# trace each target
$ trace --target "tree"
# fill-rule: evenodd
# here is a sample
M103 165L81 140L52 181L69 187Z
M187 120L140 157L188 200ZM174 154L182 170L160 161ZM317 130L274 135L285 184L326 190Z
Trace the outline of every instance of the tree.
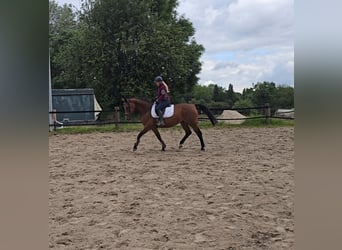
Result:
M282 108L287 108L289 109L294 107L294 88L290 86L278 86L277 89L275 96L273 105L272 105L275 109Z
M289 86L278 86L273 82L259 82L252 88L244 88L241 97L233 106L236 107L246 105L243 107L250 107L259 106L263 106L268 102L274 111L279 108L294 108L294 91L293 87Z
M213 86L215 85L203 86L199 85L195 85L193 89L193 97L192 102L194 103L198 103L208 105L208 103L211 103L213 98Z
M264 82L262 83L258 83L254 86L253 101L254 105L259 106L263 106L265 103L274 104L275 99L276 87L275 83L271 82Z
M138 97L150 100L155 96L155 86L152 81L156 75L162 75L169 85L173 101L176 102L186 96L192 89L198 80L197 75L200 71L201 65L199 59L204 50L203 46L196 43L193 37L194 31L191 22L176 12L177 0L97 0L93 1L86 1L82 9L77 26L67 45L63 46L63 51L60 55L59 61L63 68L63 74L57 74L53 81L68 82L75 82L77 86L86 86L93 87L100 103L106 107L119 103L121 95Z
M229 84L228 89L226 92L228 107L232 108L235 102L236 102L238 98L236 94L233 89L233 85L231 84Z
M213 95L212 100L215 102L226 102L227 100L226 93L224 88L216 84L214 85L213 86Z
M216 84L214 85L213 94L213 98L212 96L213 101L218 102L220 98L220 95L218 86Z
M252 101L248 98L244 99L240 99L234 103L233 108L246 108L253 107L253 105ZM240 113L244 115L249 115L256 112L253 112L253 110L247 109L244 110L239 110Z
M64 67L60 60L60 56L64 46L68 44L71 38L76 27L75 15L72 10L71 5L64 4L63 6L59 6L54 0L50 0L49 3L49 37L50 49L51 71L51 76L53 80L53 87L62 87L62 85L58 79L58 77L64 74Z

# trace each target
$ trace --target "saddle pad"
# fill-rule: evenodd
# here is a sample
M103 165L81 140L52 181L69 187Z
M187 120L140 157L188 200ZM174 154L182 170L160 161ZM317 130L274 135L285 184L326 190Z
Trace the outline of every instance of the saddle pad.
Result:
M174 112L174 105L172 104L171 106L166 108L164 114L163 118L164 116L164 118L168 118L172 116L173 116ZM155 111L155 104L156 106L155 102L152 106L151 111L151 116L154 118L158 118L158 116Z

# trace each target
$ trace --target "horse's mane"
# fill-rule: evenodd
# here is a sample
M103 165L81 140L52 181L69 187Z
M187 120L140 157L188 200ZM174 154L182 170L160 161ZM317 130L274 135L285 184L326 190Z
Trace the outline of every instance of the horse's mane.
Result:
M136 108L135 107L136 112L141 113L141 114L145 112L149 112L147 111L152 107L152 103L145 100L140 99L136 98L130 98L129 100L134 103Z
M135 98L131 98L130 100L137 103L146 104L152 105L152 102L147 101L142 99Z

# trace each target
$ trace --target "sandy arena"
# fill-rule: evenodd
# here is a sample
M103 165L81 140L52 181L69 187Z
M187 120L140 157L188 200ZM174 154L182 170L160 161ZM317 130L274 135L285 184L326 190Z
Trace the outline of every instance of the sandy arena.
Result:
M183 136L183 131L173 129L161 130L161 135L167 145L166 152L160 152L161 145L151 131L142 138L137 152L131 152L138 132L106 133L97 133L73 135L53 135L49 137L50 150L49 207L49 241L50 249L140 249L213 249L217 250L294 249L294 130L292 126L284 128L258 128L202 129L206 147L206 152L200 152L200 143L194 132L185 143L183 149L179 150L177 144Z

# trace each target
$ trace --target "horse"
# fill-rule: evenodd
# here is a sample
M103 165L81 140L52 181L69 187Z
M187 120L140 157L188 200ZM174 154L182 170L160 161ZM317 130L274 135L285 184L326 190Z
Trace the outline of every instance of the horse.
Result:
M151 130L153 131L162 146L162 151L165 151L166 145L162 139L160 134L157 128L168 128L176 125L180 123L185 132L184 137L180 140L179 145L179 149L183 147L183 145L186 140L192 133L190 127L194 130L198 137L200 141L202 151L206 150L203 138L202 133L198 126L198 115L201 111L206 114L210 120L213 126L218 122L214 116L210 111L205 105L197 104L187 104L189 103L175 104L174 107L174 115L168 118L164 118L165 125L161 126L157 126L156 119L151 116L151 110L153 103L142 100L141 99L133 98L130 99L122 98L126 121L130 119L130 114L136 113L140 115L140 120L144 126L144 127L137 136L137 138L132 151L136 151L140 142L141 137L146 133Z

